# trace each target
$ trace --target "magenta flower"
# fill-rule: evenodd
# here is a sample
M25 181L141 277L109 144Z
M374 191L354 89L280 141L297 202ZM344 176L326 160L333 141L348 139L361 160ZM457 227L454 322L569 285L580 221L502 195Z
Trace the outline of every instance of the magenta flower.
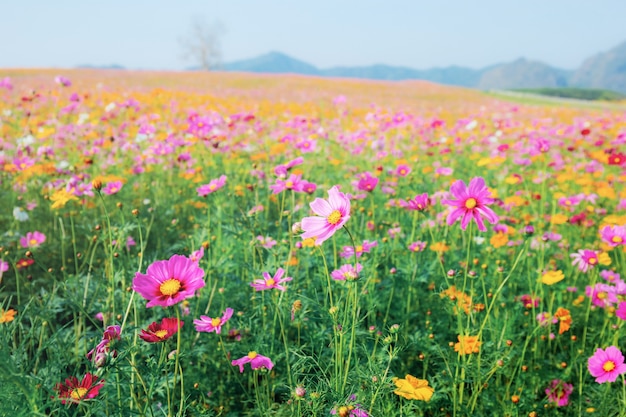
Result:
M572 265L577 266L579 270L586 273L589 269L594 267L599 262L597 253L595 251L586 249L582 249L575 253L570 255L571 258L573 258Z
M593 286L587 286L585 290L585 295L591 298L594 305L603 308L609 307L619 302L617 295L616 288L617 287L602 283L597 283Z
M303 192L303 188L304 184L303 180L301 179L301 175L291 174L287 180L283 180L277 177L275 184L269 186L272 190L273 194L278 194L286 190L292 190L296 192Z
M411 168L409 166L405 164L401 164L396 167L395 174L401 177L406 177L411 172Z
M263 236L259 235L256 239L260 242L261 246L267 249L270 249L277 244L277 241L272 238L268 236Z
M13 88L12 82L10 77L6 77L2 79L0 79L0 88L4 88L8 90L12 90Z
M551 382L550 386L545 390L545 392L549 401L554 403L558 407L566 406L569 402L569 397L573 391L573 385L556 379Z
M207 184L205 184L197 188L197 192L200 197L204 197L205 196L216 191L224 186L226 182L227 178L225 175L221 175L218 179L213 179Z
M196 331L201 332L214 332L220 335L222 326L232 317L233 312L233 308L226 308L221 318L213 318L203 315L198 319L194 320Z
M431 201L427 193L423 193L415 196L414 198L407 201L401 200L400 203L401 206L408 210L419 211L423 211L427 209L431 205Z
M173 255L168 261L163 260L152 263L147 269L146 274L136 273L132 287L137 292L148 301L147 306L149 308L158 305L164 307L174 305L187 298L194 297L195 291L205 286L204 278L204 271L198 267L197 263L184 256L178 255Z
M239 366L240 373L243 373L245 364L250 363L252 369L267 368L265 369L271 370L274 366L270 359L255 352L256 351L251 351L245 356L239 359L231 361L232 366Z
M20 238L20 245L24 248L28 248L32 249L38 247L45 242L46 238L45 234L38 231L28 232L25 236Z
M93 359L98 367L103 366L106 360L106 357L109 353L110 349L110 345L112 341L121 339L121 329L119 325L113 325L107 327L104 332L101 340L95 348L91 350L87 353L87 357L90 361ZM114 350L112 354L115 358L116 352Z
M302 164L304 161L303 157L299 157L295 159L290 161L283 165L279 165L274 168L274 172L276 176L282 177L286 177L289 170L295 166Z
M337 186L334 186L328 191L329 197L328 201L317 197L310 205L311 209L318 216L306 217L302 219L301 226L304 233L300 236L304 239L311 238L315 238L315 244L319 245L329 238L349 220L350 216L350 201L344 193L340 192Z
M619 375L626 373L626 364L624 364L624 356L618 348L614 346L609 346L605 350L598 348L592 357L588 358L588 367L590 374L597 379L595 379L597 383L614 382Z
M626 301L622 301L618 306L618 307L615 311L616 316L622 320L626 320Z
M350 264L342 265L338 270L334 270L330 275L332 279L344 281L345 280L349 281L353 281L357 279L359 274L362 269L362 265L357 262L356 269Z
M202 246L201 245L200 249L193 252L191 254L188 258L197 264L199 263L200 259L202 259L204 255L204 247Z
M462 230L465 230L472 217L477 224L480 231L487 231L482 218L483 216L492 224L498 223L498 217L487 205L492 204L494 200L485 184L484 179L480 177L475 177L470 182L468 188L462 180L458 180L451 186L450 191L457 200L444 199L441 203L455 207L448 215L447 220L447 225L452 225L457 219L462 218L461 223Z
M409 250L413 252L422 252L426 247L427 243L422 241L415 241L417 242L412 242L408 247Z
M365 172L359 175L359 180L357 184L357 190L363 191L372 192L376 187L379 181L379 179L373 176L369 172Z
M71 81L67 78L63 76L59 76L55 77L55 82L60 85L64 87L68 87L72 85Z
M264 279L259 279L250 284L257 291L261 291L271 289L277 289L285 292L285 287L279 284L290 281L291 281L293 277L288 277L282 278L285 272L282 268L278 268L274 276L275 277L271 277L267 271L262 273Z
M108 195L112 195L117 193L122 189L123 185L121 181L115 181L113 182L107 183L107 184L102 190L103 193Z
M342 252L340 253L340 257L347 258L352 257L355 253L355 249L357 258L361 257L363 253L369 253L371 249L377 245L377 241L369 242L368 240L364 240L362 245L356 245L356 249L352 246L344 246Z
M619 245L626 245L626 226L609 226L607 225L600 231L602 240L610 246L615 247Z

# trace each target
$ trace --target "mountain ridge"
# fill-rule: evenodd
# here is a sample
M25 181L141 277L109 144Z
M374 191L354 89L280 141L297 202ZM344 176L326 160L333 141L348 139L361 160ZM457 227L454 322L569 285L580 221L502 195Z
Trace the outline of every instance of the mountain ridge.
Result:
M480 69L474 69L456 65L424 69L378 64L366 66L338 66L322 69L302 60L290 56L281 52L274 51L249 59L225 63L219 70L275 74L286 73L327 77L352 78L395 81L408 80L422 80L457 86L484 89L544 88L567 87L600 88L626 93L626 42L624 42L605 52L601 52L586 59L579 68L572 70L561 69L539 61L520 58L513 61L491 65Z

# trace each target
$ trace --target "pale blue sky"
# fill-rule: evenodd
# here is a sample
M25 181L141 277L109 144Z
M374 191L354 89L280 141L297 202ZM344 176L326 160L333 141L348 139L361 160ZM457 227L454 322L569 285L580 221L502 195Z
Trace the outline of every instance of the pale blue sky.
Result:
M609 49L626 40L624 21L626 14L626 0L459 0L455 1L385 0L318 0L314 1L262 0L168 0L16 0L3 2L0 14L0 67L72 67L82 64L106 65L117 64L134 69L182 69L193 64L183 59L178 40L186 35L194 19L199 18L209 22L219 21L226 30L220 38L225 62L252 57L271 51L280 51L320 67L366 65L381 63L424 69L436 66L460 65L476 68L524 57L567 69L573 69L589 56Z

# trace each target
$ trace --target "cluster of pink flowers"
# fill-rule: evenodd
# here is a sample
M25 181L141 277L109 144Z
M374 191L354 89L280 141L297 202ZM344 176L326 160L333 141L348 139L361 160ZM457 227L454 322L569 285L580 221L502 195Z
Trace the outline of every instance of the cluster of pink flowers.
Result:
M111 325L106 328L104 332L101 340L96 347L87 353L87 357L89 360L93 360L97 367L102 367L106 362L108 356L114 357L118 356L116 350L111 350L110 346L113 341L121 339L121 330L119 325Z

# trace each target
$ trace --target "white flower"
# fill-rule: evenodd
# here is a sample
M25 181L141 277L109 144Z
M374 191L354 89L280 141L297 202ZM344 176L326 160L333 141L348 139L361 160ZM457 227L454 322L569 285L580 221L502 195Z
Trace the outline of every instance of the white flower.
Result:
M19 207L14 207L13 211L13 215L16 220L22 222L29 220L29 217L28 213L21 208Z

